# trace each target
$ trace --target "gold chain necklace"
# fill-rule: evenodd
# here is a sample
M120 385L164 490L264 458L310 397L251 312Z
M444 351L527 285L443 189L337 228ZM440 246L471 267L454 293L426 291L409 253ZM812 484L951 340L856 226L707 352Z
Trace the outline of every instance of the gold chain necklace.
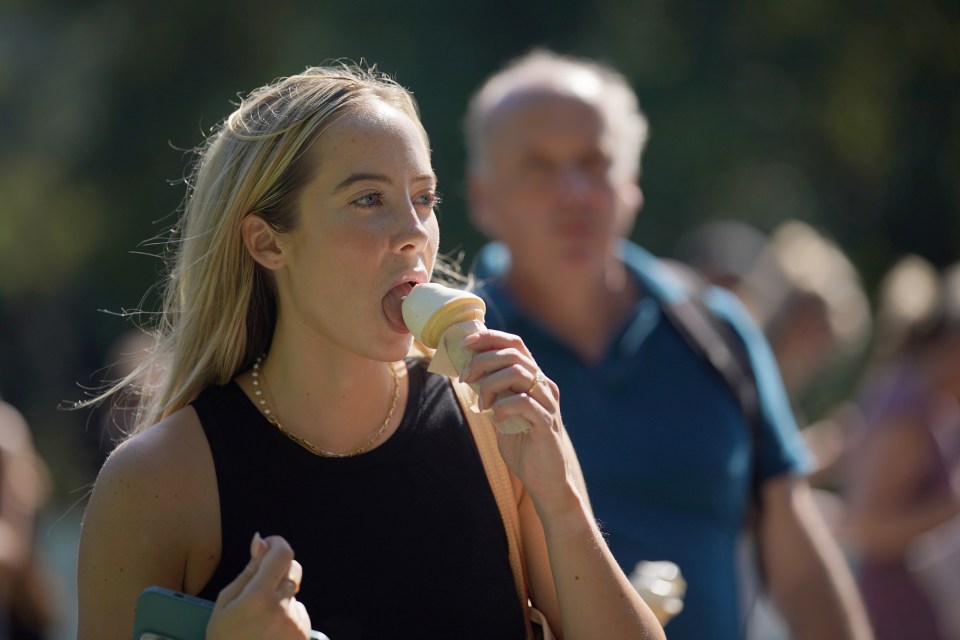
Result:
M392 363L389 367L394 383L394 389L390 408L385 419L377 431L363 444L349 452L343 453L332 452L322 449L305 439L292 433L283 427L276 415L267 404L260 386L261 366L264 355L260 354L256 359L252 369L252 383L258 406L270 424L276 426L279 431L292 440L316 455L329 458L342 458L356 456L368 450L382 436L392 419L398 402L400 386L399 378L395 367ZM263 379L266 386L266 379L264 375Z

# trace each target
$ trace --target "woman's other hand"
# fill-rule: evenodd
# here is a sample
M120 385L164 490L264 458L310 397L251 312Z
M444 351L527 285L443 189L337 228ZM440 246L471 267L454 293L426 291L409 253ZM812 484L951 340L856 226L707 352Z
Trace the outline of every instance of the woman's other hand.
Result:
M256 533L251 544L251 559L241 574L220 592L205 635L208 640L302 640L310 638L311 623L305 608L295 597L302 577L302 567L295 561L292 548L282 537L274 536L263 539Z

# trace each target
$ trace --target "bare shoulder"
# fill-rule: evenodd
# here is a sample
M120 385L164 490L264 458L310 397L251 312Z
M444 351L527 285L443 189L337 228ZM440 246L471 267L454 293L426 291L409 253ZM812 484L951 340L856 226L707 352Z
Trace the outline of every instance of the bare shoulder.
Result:
M199 496L194 492L207 481L215 480L208 446L197 416L192 408L185 407L157 424L123 442L109 457L99 473L89 507L94 508L105 502L119 511L116 515L125 515L145 524L150 524L155 518L190 509Z
M124 442L108 458L98 476L84 516L79 555L78 578L81 637L130 637L136 597L145 586L156 585L184 591L197 570L197 557L219 559L219 515L215 473L210 452L196 413L188 406Z

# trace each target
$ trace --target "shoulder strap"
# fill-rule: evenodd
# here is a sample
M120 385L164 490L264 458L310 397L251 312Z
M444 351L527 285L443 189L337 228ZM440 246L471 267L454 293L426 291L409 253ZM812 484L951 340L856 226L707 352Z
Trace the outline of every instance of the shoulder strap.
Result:
M507 537L509 558L516 588L526 620L528 637L532 637L532 629L530 625L530 605L521 537L521 532L517 500L514 492L510 473L499 452L494 425L487 414L471 411L472 400L471 389L466 385L451 378L451 383L466 420L471 430L498 507L502 518Z
M708 308L703 299L708 285L703 278L690 267L674 260L662 260L666 267L686 285L689 295L678 301L662 301L662 308L671 322L695 352L710 363L737 400L749 429L753 452L751 468L751 489L754 506L759 509L761 505L760 454L761 436L759 398L756 379L745 347L729 325L720 319Z

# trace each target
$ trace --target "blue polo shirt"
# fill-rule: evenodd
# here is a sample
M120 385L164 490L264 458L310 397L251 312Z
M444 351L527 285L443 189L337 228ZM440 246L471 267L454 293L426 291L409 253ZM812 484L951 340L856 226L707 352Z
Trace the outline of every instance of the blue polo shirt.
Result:
M744 616L738 604L737 542L749 503L752 447L749 429L738 403L716 372L693 351L662 311L661 303L687 295L684 284L655 257L634 244L624 243L623 258L643 294L598 364L587 364L537 322L522 313L504 287L500 276L509 268L509 255L495 242L481 250L474 269L480 284L477 293L487 301L487 326L520 335L545 373L559 385L563 419L578 454L596 517L618 562L628 575L640 560L671 560L679 565L688 585L683 612L666 626L671 640L739 639ZM725 290L714 288L706 296L707 305L730 325L744 342L759 383L761 426L760 476L763 481L784 473L805 471L810 457L802 442L772 354L762 335L735 297Z

